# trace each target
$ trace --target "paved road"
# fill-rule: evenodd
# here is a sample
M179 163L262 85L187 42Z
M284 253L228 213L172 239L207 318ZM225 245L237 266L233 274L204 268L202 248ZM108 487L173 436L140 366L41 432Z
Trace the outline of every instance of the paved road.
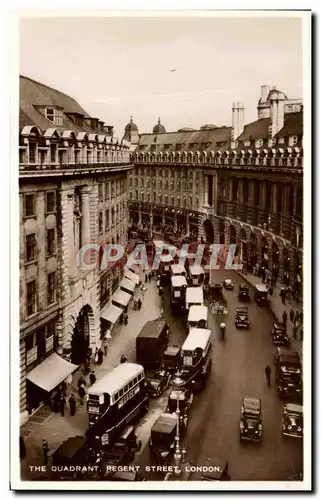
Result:
M274 349L269 333L273 318L268 308L258 308L252 300L249 306L249 315L252 327L249 331L237 330L234 324L234 312L239 302L237 296L238 285L243 279L233 271L213 271L213 280L219 282L231 277L236 285L234 291L224 291L228 303L229 313L225 320L227 327L227 338L223 344L216 334L217 317L210 316L209 325L213 332L213 369L206 388L203 392L195 397L187 436L184 443L188 451L187 458L196 465L203 465L207 457L221 457L229 461L232 480L289 480L292 476L301 472L303 467L303 455L302 442L294 440L284 441L281 434L281 423L282 403L278 397L273 383L271 389L266 386L264 368L267 363L273 366ZM239 422L241 401L244 396L261 397L263 407L263 440L261 445L249 443L239 444ZM164 310L170 325L171 332L170 343L183 342L186 336L186 329L181 318L171 317L168 297L166 297ZM140 465L143 473L146 466L151 465L148 445L134 463ZM164 474L145 472L147 480L161 480Z

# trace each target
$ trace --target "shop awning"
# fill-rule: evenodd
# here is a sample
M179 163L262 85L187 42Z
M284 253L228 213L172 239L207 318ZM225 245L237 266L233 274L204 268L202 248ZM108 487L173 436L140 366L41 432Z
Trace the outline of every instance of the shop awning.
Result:
M106 321L110 322L111 324L115 324L121 315L123 311L122 309L118 307L113 304L110 303L102 309L100 313L100 317Z
M128 269L125 272L124 276L129 279L135 282L136 285L140 284L139 283L140 278L139 277L137 274Z
M122 290L118 289L112 297L112 304L116 305L119 304L125 307L127 306L131 298L131 295Z
M72 373L78 368L78 365L73 364L68 362L55 353L53 353L40 364L27 374L27 379L31 382L44 390L48 392L52 391L55 388Z
M132 295L134 292L136 285L136 283L132 280L126 277L124 278L123 278L119 286L121 290L127 291Z

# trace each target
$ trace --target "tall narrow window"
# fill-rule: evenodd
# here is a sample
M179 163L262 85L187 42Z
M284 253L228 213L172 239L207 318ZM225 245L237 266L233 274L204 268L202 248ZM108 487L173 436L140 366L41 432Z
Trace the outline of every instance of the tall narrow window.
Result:
M37 249L36 236L35 234L31 234L26 236L26 262L31 262L36 260L37 254Z
M24 211L25 217L30 217L35 215L35 195L33 194L29 194L24 196Z
M46 213L51 213L55 212L56 208L55 192L47 192L46 195Z
M37 282L33 281L27 284L27 316L29 316L35 313L36 311L36 283Z
M56 273L54 272L47 275L47 301L48 305L53 304L56 300Z

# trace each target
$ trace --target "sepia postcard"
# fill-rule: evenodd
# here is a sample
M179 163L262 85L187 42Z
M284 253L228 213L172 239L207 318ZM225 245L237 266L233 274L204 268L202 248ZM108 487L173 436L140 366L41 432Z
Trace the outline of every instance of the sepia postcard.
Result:
M311 11L201 11L184 9L173 11L55 11L19 12L11 23L17 64L11 75L11 311L11 490L145 490L310 491L312 487L311 414L311 240Z

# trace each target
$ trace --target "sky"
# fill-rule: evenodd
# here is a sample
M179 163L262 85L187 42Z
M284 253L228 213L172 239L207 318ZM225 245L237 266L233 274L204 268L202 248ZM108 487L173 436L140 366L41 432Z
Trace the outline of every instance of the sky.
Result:
M197 129L204 124L231 125L232 102L238 101L245 104L245 124L254 121L257 116L256 108L261 85L275 86L286 93L289 98L302 98L302 43L301 20L297 18L238 17L222 18L206 16L202 17L71 17L25 18L20 20L20 73L57 89L73 97L92 116L98 118L113 126L117 137L123 136L125 126L132 115L140 133L151 132L159 116L167 131L174 131L187 126Z

